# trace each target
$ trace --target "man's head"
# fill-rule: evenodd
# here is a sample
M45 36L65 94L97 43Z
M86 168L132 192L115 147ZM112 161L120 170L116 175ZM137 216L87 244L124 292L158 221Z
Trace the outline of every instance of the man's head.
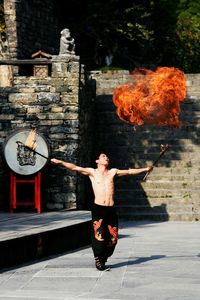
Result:
M97 165L107 166L106 167L109 165L109 159L107 155L104 151L100 151L97 157L96 161Z

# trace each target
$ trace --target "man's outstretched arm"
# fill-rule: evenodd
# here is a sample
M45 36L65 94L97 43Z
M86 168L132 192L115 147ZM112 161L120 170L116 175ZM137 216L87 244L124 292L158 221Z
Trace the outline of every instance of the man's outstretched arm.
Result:
M151 172L153 170L153 166L149 166L151 167L141 168L135 169L121 170L117 170L116 175L119 176L134 175L136 175L147 172Z
M92 170L94 169L90 168L84 168L76 165L72 163L67 162L53 158L52 160L51 158L51 163L55 164L56 165L62 166L72 171L75 171L81 173L81 174L89 176L92 175Z

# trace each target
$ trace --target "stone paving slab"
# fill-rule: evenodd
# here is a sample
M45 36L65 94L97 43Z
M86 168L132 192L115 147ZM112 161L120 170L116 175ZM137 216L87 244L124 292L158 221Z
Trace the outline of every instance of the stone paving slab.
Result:
M105 272L100 272L94 268L94 261L92 251L90 247L81 248L76 251L61 254L61 255L48 257L48 259L40 260L15 268L3 270L0 274L0 299L7 300L37 300L73 300L77 299L88 300L113 299L111 300L123 299L156 300L199 300L200 298L200 223L196 222L164 222L160 223L138 222L123 222L120 226L120 238L114 254L107 263L111 266L111 271Z

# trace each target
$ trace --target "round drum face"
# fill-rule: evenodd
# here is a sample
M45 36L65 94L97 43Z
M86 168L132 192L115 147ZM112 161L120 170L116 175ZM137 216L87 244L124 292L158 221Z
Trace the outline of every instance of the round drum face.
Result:
M48 144L42 136L37 133L35 137L36 145L35 152L30 150L23 146L31 130L22 129L13 133L7 140L4 146L4 153L5 159L7 163L11 170L18 174L23 175L30 175L35 173L41 170L47 162L47 159L36 153L37 152L43 155L48 158L49 156L49 151Z

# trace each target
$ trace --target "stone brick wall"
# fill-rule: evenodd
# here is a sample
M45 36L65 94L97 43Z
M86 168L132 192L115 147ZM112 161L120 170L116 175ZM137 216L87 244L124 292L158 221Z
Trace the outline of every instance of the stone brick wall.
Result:
M10 58L16 58L17 56L17 43L18 45L17 38L17 31L16 20L15 1L13 0L6 0L8 1L4 1L4 10L5 18L6 30L6 34L8 42L8 50Z
M1 196L0 208L4 209L8 208L9 202L9 170L4 160L3 149L6 139L14 130L25 127L30 128L34 125L39 133L43 134L50 146L51 156L75 163L89 164L89 157L91 150L91 146L90 133L93 129L90 125L92 104L91 99L89 80L84 78L84 72L80 72L79 56L69 56L65 57L55 56L52 61L52 72L50 77L42 78L31 76L14 76L14 80L13 87L0 89L0 140L2 148L1 156L0 187L4 192ZM79 206L83 207L87 197L86 193L82 187L82 182L78 182L78 175L60 167L54 166L48 163L42 171L42 202L43 209L62 209L75 208ZM86 144L88 147L81 147Z
M150 164L156 159L160 151L160 144L169 143L169 149L152 173L146 182L142 181L143 176L131 177L122 177L116 179L116 202L120 216L125 218L138 219L177 220L200 220L200 195L199 186L200 182L198 174L200 169L199 146L200 88L199 90L200 74L187 74L187 96L185 101L181 105L181 117L183 124L182 129L170 129L165 127L153 126L134 126L126 124L119 119L115 112L115 108L112 101L112 96L114 88L124 83L129 81L129 74L125 71L112 72L104 73L97 71L92 73L92 77L96 82L96 120L95 145L103 146L107 150L111 157L111 167L123 168L140 167Z
M59 18L56 14L56 4L54 0L51 1L47 0L36 0L32 1L28 0L5 0L4 3L4 7L7 37L8 39L10 55L11 58L30 58L32 53L42 50L51 54L59 54L59 41L60 37Z
M65 59L55 56L52 61L52 75L43 79L35 77L14 76L14 87L0 89L0 141L2 146L0 180L0 187L4 192L1 197L0 208L8 208L9 190L9 171L4 161L3 154L3 144L11 132L16 129L36 125L38 129L47 139L51 149L51 155L86 167L94 165L94 153L97 148L104 148L111 157L111 167L123 168L140 167L152 163L158 156L161 144L168 143L170 147L146 182L142 182L142 176L116 178L116 203L120 217L128 219L185 220L200 220L199 185L199 115L200 107L199 74L187 74L187 96L181 107L181 117L183 124L182 129L170 129L165 127L151 126L141 126L136 128L123 122L117 117L112 100L113 89L129 80L129 72L125 71L102 73L98 71L94 71L88 74L80 64L78 56ZM43 208L52 210L70 208L89 209L93 198L91 186L87 177L76 174L65 169L47 164L42 171Z

